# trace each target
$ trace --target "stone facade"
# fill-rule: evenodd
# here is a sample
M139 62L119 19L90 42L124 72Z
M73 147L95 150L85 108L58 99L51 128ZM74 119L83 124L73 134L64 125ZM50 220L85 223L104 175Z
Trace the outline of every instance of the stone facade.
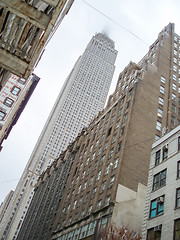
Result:
M176 64L176 72L172 61L174 42L180 41L174 38L178 36L174 33L174 25L169 23L158 36L158 38L151 46L146 56L137 64L130 62L128 66L120 73L114 93L110 96L106 107L91 123L89 127L83 130L72 144L73 148L77 149L70 170L67 172L68 178L64 188L61 200L58 208L53 211L53 204L48 204L54 197L57 192L52 190L56 187L55 180L51 189L54 195L50 198L48 196L48 188L44 186L43 191L44 196L42 205L38 203L38 197L42 188L41 185L50 183L51 178L59 160L55 161L51 167L45 172L50 178L44 178L44 183L39 182L33 200L31 208L33 209L37 208L42 215L38 217L43 226L48 225L48 218L43 218L43 210L44 206L49 206L46 210L46 214L54 215L54 219L52 222L52 229L48 228L46 235L48 236L52 235L52 239L64 240L67 239L97 239L99 231L104 228L109 224L115 224L120 227L124 223L135 231L140 231L142 224L142 213L144 208L144 204L150 157L152 143L161 137L162 132L170 130L179 124L179 115L175 112L171 111L175 106L178 111L178 88L177 83L178 73L177 75L178 67ZM38 225L33 215L35 211L31 210L27 215L19 235L17 239L49 239L44 235L38 231ZM64 155L70 147L59 157L66 162ZM30 218L32 222L31 228L27 226ZM138 207L136 211L131 210L134 206ZM33 231L37 233L31 238Z
M179 162L180 156L180 143L179 145L180 137L180 128L179 126L154 143L152 147L150 167L149 174L147 192L145 211L144 215L143 232L143 239L160 239L167 240L171 239L178 240L180 235L180 229L178 226L180 223L180 160Z

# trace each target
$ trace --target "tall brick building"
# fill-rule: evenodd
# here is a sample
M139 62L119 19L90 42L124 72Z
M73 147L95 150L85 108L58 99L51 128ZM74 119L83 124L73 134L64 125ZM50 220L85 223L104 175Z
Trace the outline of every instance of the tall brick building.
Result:
M34 239L56 239L60 240L71 239L97 239L98 233L109 224L130 226L133 231L140 231L142 224L149 162L152 143L163 134L178 125L180 121L179 75L179 60L180 38L174 31L174 24L169 24L160 32L156 41L151 45L147 54L138 64L132 62L120 73L114 93L110 97L106 107L91 123L88 128L83 129L76 139L41 176L36 187L36 191L19 234L17 240Z

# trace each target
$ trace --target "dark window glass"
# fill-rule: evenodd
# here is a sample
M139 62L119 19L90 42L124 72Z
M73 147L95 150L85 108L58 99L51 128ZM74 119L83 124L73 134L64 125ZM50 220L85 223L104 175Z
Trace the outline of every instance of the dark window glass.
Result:
M180 188L179 188L177 189L176 190L176 207L180 207Z
M157 165L161 162L160 161L161 150L158 150L155 155L155 165Z
M153 186L153 190L156 190L161 187L165 185L166 183L166 174L167 170L166 169L162 171L155 175L154 176Z
M180 161L178 161L177 164L177 178L180 178Z
M147 230L147 240L161 240L161 226L158 226Z
M174 225L174 240L179 240L180 238L180 219L176 219L178 220L175 220Z
M10 98L7 97L4 102L4 106L5 104L6 106L11 107L14 101Z
M6 114L4 112L0 111L0 121L3 120Z

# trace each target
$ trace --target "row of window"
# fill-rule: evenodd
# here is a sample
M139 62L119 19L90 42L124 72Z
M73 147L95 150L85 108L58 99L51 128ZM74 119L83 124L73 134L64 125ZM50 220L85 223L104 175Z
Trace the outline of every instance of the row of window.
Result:
M159 225L147 230L147 238L145 239L150 240L160 240L161 238L161 231L162 225ZM175 240L179 240L180 238L180 219L176 219L174 222L174 235L173 239Z
M75 240L82 239L89 236L93 235L95 231L95 229L97 225L97 220L96 220L92 222L76 229L75 230L68 233L64 235L57 238L56 240L73 240L71 239ZM105 217L101 219L100 224L100 229L104 229L106 226L108 222L108 218L106 217Z

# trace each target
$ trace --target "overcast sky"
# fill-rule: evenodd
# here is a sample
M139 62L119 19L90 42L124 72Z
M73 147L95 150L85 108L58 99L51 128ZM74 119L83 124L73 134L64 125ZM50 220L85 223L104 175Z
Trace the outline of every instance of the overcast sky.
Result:
M149 47L157 38L159 32L170 22L175 23L175 32L180 35L180 0L84 0L89 4L81 0L75 0L68 14L64 19L53 37L47 46L42 58L34 72L38 75L41 79L36 89L28 103L18 122L3 145L3 149L0 153L0 202L2 202L10 190L15 188L33 149L42 129L64 81L71 70L77 58L81 55L92 36L99 32L105 32L115 43L115 47L118 51L118 56L115 64L116 68L114 76L109 93L110 94L114 91L115 85L119 74L130 61L138 62L147 52ZM94 8L90 7L88 4L93 6Z

